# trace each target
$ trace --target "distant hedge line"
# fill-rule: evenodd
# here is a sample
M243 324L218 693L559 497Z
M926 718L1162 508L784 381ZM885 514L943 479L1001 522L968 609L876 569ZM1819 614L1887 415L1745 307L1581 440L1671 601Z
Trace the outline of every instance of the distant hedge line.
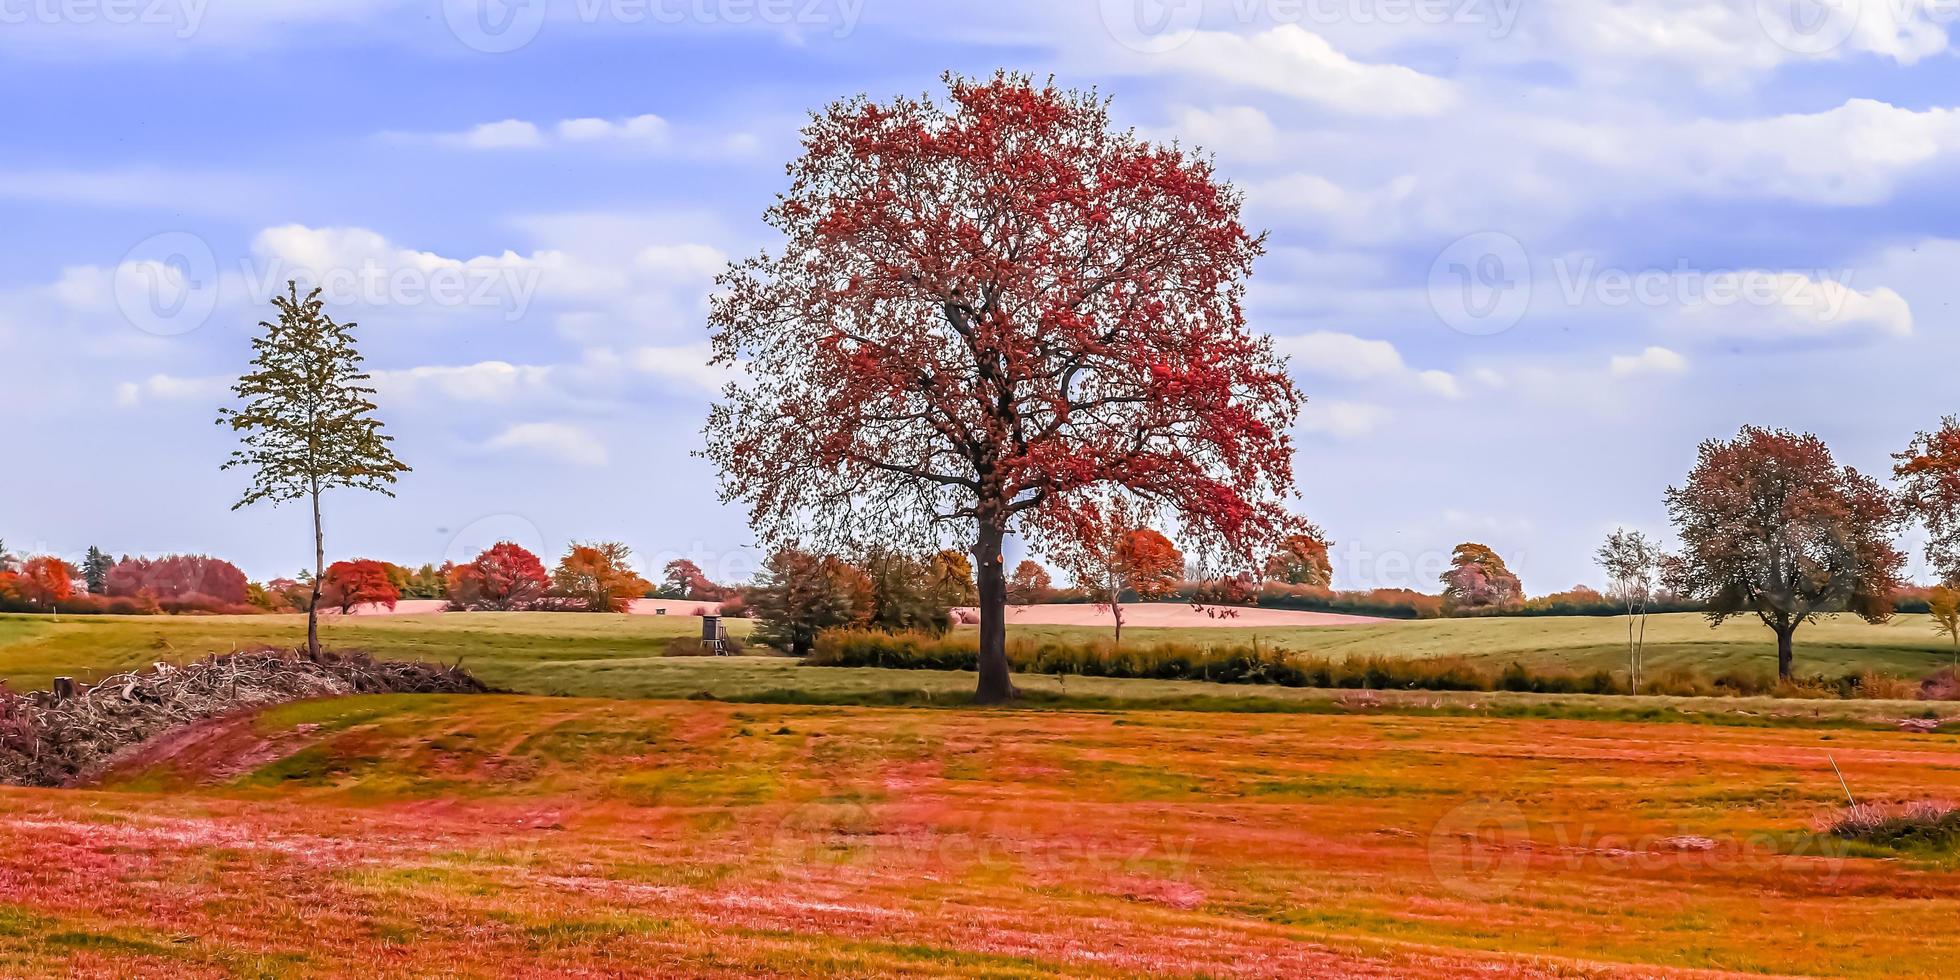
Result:
M1014 670L1023 673L1341 689L1513 692L1572 694L1628 694L1626 680L1606 670L1579 672L1533 669L1515 663L1502 667L1479 664L1462 657L1400 658L1370 655L1329 658L1257 643L1208 645L1175 642L1117 647L1106 640L1076 643L1008 638L1007 653ZM1642 684L1642 693L1675 696L1752 696L1960 700L1960 686L1947 671L1921 682L1868 671L1835 677L1810 677L1782 683L1768 673L1733 671L1711 676L1687 668L1668 668ZM974 671L978 665L978 640L971 634L888 633L865 630L832 630L818 634L805 666Z
M1551 693L1623 693L1624 685L1606 671L1583 673L1535 671L1516 665L1495 671L1460 658L1417 659L1365 656L1336 659L1308 656L1261 644L1203 646L1185 643L1115 646L1107 642L1071 643L1009 639L1008 656L1015 670L1026 673L1327 688L1486 691L1500 690ZM893 634L860 630L832 630L819 635L804 665L813 666L956 670L976 670L978 655L977 638L970 635Z

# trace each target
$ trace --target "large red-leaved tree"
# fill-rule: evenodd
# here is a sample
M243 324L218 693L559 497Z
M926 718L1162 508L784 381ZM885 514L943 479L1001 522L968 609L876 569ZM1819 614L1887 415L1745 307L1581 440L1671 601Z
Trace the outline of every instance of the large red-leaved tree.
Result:
M1665 570L1672 588L1707 605L1707 616L1717 625L1734 615L1755 614L1777 638L1779 677L1791 678L1796 627L1820 617L1847 611L1876 624L1890 618L1905 559L1893 541L1903 519L1897 501L1873 479L1835 461L1828 447L1815 435L1745 426L1733 440L1708 440L1700 446L1697 463L1682 486L1667 489L1667 505L1682 545L1679 555Z
M980 606L979 701L1013 697L1005 651L1003 539L1014 531L1042 551L1100 534L1111 493L1175 518L1186 543L1246 566L1296 527L1283 506L1294 489L1288 431L1302 402L1267 338L1249 331L1240 308L1245 280L1264 242L1240 223L1241 194L1216 178L1209 160L1111 128L1102 98L1003 73L983 82L948 76L949 99L845 100L814 116L803 134L804 154L790 165L791 186L765 217L785 237L781 250L736 263L723 277L710 315L716 364L746 367L747 380L730 385L708 419L706 456L720 466L724 499L746 501L765 539L961 541L974 555Z
M515 543L504 540L483 551L470 562L449 569L446 576L446 587L452 606L463 609L508 611L525 609L542 597L551 586L551 580L537 555Z

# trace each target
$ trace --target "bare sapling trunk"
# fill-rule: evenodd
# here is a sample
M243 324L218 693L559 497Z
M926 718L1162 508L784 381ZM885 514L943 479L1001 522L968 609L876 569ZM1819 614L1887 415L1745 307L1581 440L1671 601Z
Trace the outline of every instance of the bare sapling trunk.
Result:
M980 623L979 627L978 680L975 699L977 703L991 704L1009 702L1019 694L1012 682L1010 666L1005 651L1006 578L1002 553L1005 531L999 523L983 517L977 542L973 551L977 580Z
M318 487L316 483L311 492L312 513L316 560L308 609L307 644L310 658L318 659L321 651L319 638L318 613L323 591L324 559L324 543Z
M1629 693L1638 695L1640 683L1638 658L1635 645L1635 613L1633 600L1630 593L1626 600L1628 618Z

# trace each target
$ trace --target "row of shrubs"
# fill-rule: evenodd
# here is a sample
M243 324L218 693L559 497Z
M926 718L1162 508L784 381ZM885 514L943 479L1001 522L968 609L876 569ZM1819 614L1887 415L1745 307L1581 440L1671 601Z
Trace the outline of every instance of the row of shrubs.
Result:
M148 594L129 596L80 594L55 604L52 610L0 592L0 612L15 613L53 612L60 615L154 615L165 614L182 615L205 614L238 615L259 613L265 611L255 605L230 603L207 595L193 594L161 599Z
M1627 611L1622 604L1590 590L1577 590L1532 598L1503 608L1476 610L1450 609L1443 596L1406 589L1380 589L1357 591L1339 591L1313 586L1266 583L1245 598L1253 599L1259 607L1404 619L1432 619L1450 616L1624 616ZM1165 600L1209 604L1243 604L1239 602L1221 602L1204 583L1185 583ZM1652 603L1649 613L1700 612L1701 605L1673 598ZM1097 600L1075 589L1055 592L1049 602L1084 603Z
M1025 673L1371 690L1494 691L1575 694L1627 694L1626 679L1606 670L1583 672L1534 669L1515 663L1499 668L1458 657L1410 658L1364 655L1335 658L1303 654L1259 643L1207 645L1181 643L1117 646L1103 639L1082 644L1009 638L1007 653L1014 670ZM1685 668L1669 668L1642 684L1642 693L1676 696L1764 696L1808 698L1960 699L1960 685L1948 670L1920 682L1867 671L1834 678L1818 677L1781 681L1766 673L1732 671L1710 676ZM834 630L820 633L804 663L813 666L954 670L975 670L978 658L977 637L955 634L889 633L865 630Z

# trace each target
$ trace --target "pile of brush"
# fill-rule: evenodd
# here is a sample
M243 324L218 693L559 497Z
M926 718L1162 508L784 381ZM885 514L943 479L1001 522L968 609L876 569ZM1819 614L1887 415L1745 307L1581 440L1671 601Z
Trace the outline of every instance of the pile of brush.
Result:
M19 694L0 688L0 783L33 786L61 786L107 761L114 753L181 726L241 709L319 697L381 693L482 693L488 688L460 667L421 662L379 661L363 653L324 651L316 657L304 651L266 649L215 656L184 665L157 662L149 670L114 675L88 685L57 681L57 690Z

